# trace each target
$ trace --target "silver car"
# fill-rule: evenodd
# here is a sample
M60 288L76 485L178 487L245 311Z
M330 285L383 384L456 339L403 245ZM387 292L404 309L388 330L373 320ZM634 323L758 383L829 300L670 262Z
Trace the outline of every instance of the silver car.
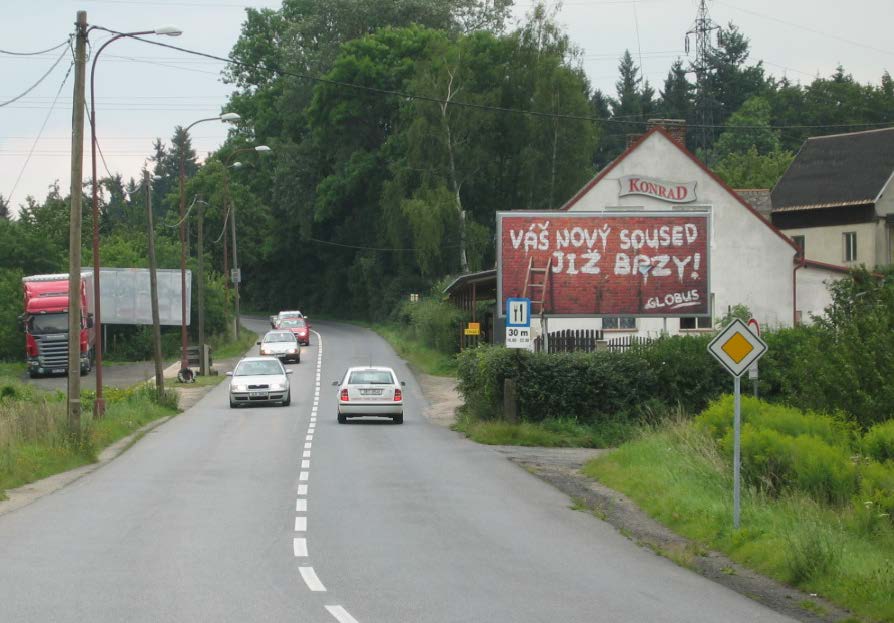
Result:
M402 387L406 383L398 381L393 369L386 367L370 367L349 367L341 381L334 381L332 385L337 387L338 423L345 424L348 418L365 416L386 417L391 418L395 424L403 424L403 398Z
M290 383L288 375L292 374L292 370L286 370L277 357L265 357L247 357L240 360L233 372L228 372L227 375L232 377L230 381L229 396L230 407L234 408L240 405L272 403L277 403L287 407L290 403Z
M285 362L289 361L300 362L301 352L301 347L292 331L288 330L268 331L261 340L257 342L261 356L274 356Z

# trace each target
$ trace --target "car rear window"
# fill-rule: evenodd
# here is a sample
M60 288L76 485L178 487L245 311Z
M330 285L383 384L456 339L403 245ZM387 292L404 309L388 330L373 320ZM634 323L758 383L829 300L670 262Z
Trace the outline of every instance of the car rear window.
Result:
M351 373L348 383L353 385L370 384L394 384L394 379L389 371L369 370L355 371Z
M280 327L297 327L299 328L307 326L304 320L299 318L288 318L280 322Z

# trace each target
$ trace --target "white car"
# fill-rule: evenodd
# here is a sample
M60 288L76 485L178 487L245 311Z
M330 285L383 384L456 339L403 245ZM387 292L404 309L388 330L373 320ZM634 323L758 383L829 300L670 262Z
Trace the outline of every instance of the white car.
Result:
M246 357L239 361L233 372L228 372L227 376L231 376L229 392L229 403L231 408L251 404L278 403L283 406L288 406L290 402L290 383L288 375L292 374L292 370L286 370L277 357Z
M346 371L341 381L333 381L333 386L337 386L338 423L345 424L348 418L365 416L386 417L391 418L395 424L403 424L403 400L402 387L406 384L398 381L393 369L386 367L352 367Z
M282 362L292 361L297 363L300 362L301 350L301 346L297 340L293 332L289 330L274 330L266 333L261 341L257 342L261 356L274 356L279 358Z

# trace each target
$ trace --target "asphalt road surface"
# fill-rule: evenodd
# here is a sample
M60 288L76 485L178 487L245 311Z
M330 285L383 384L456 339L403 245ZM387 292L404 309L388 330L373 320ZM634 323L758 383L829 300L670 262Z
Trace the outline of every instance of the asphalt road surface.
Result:
M302 362L292 366L292 406L228 409L225 383L191 409L153 431L121 457L66 488L0 518L0 620L72 622L167 621L282 621L358 623L483 622L745 622L790 620L639 547L593 516L570 509L567 497L493 451L425 420L420 389L404 364L379 337L362 328L321 322ZM333 381L349 366L371 363L393 366L406 382L404 425L374 420L337 424ZM263 321L248 321L248 326L263 332Z
M129 363L104 363L103 370L103 383L104 387L110 386L114 387L125 388L153 377L155 373L153 360ZM30 378L26 371L21 378L23 382L31 383L45 390L59 390L63 392L67 390L67 374L41 376L36 378ZM96 371L95 367L86 375L81 376L81 383L82 389L95 389L95 379ZM168 361L163 364L165 368L173 362Z

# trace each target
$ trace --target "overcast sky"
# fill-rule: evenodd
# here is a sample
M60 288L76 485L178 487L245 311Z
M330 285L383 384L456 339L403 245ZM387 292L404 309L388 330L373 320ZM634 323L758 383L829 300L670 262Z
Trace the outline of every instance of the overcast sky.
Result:
M219 78L222 64L122 39L103 52L96 74L97 135L110 170L137 177L156 136L167 141L175 126L218 114L230 90ZM829 0L710 0L709 12L717 23L735 22L751 40L752 59L763 59L768 73L807 83L818 74L828 77L840 63L859 81L877 83L884 70L894 68L894 45L888 38L894 13L893 0L855 0L845 3ZM66 40L79 8L88 11L88 22L118 30L142 30L172 23L185 31L179 39L160 38L180 46L226 56L239 35L245 7L279 7L280 1L241 0L28 0L20 4L10 2L0 29L0 49L21 52L42 50ZM659 90L673 58L684 55L684 39L696 16L698 0L566 0L558 17L575 43L584 49L584 67L593 85L613 95L619 56L629 47L637 62L641 59L645 77ZM65 57L39 86L22 99L0 109L0 192L17 206L30 194L42 200L55 179L67 194L68 184L73 76L69 76L53 109L52 104L70 63ZM0 102L21 94L49 69L63 49L41 55L24 57L0 54ZM192 129L193 144L201 156L215 149L227 135L222 123L207 122ZM514 11L519 19L531 8L531 1L521 0ZM89 149L85 149L84 178L90 175ZM93 45L101 43L100 33L93 32Z

